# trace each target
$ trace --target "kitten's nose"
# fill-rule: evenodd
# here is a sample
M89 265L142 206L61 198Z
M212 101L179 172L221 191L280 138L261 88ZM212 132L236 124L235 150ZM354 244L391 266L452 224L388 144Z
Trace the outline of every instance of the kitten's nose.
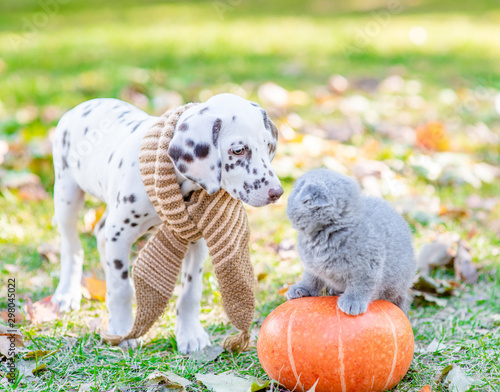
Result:
M282 195L284 192L283 188L281 187L277 188L270 188L268 194L271 201L275 201L279 199Z

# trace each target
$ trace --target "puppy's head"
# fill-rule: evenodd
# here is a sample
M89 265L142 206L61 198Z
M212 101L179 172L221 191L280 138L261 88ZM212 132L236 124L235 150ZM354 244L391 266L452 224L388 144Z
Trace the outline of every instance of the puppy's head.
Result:
M265 111L259 105L232 94L218 94L202 104L197 105L187 110L179 119L168 152L172 161L179 172L202 187L210 194L217 192L221 187L233 197L253 206L263 206L278 200L283 193L280 182L270 163L275 156L278 136L277 130Z

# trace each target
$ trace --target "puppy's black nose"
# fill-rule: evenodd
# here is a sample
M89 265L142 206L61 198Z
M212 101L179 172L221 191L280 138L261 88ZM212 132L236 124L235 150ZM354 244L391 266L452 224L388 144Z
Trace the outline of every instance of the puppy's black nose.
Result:
M282 195L284 192L283 188L281 187L279 188L270 188L268 193L271 201L275 201L279 199Z

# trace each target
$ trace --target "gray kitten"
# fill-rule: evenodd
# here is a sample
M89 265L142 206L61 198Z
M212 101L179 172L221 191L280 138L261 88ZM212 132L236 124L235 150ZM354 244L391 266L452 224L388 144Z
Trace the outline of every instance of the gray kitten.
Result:
M287 294L288 299L309 296L318 296L325 285L330 295L340 295L338 303L340 309L347 314L355 315L366 312L369 303L374 300L383 299L392 302L407 314L412 299L408 292L416 272L416 267L410 230L405 220L383 199L363 196L360 192L358 184L353 179L326 169L318 169L306 173L297 180L288 201L287 214L295 229L299 230L298 241L298 251L305 267L302 281L291 286Z

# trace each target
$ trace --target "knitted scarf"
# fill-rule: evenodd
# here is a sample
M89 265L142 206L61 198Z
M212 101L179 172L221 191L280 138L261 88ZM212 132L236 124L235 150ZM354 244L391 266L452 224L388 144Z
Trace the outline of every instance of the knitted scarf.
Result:
M210 255L219 284L224 308L231 322L240 332L235 336L228 337L223 344L224 348L234 351L242 351L248 349L254 312L254 277L249 255L249 229L246 214L241 202L232 198L227 192L222 189L212 195L203 190L193 192L187 201L183 200L173 165L167 153L168 147L180 114L195 104L187 104L175 110L168 111L160 119L145 135L142 141L139 160L142 179L146 190L158 214L163 221L157 233L148 241L135 260L132 272L137 302L137 309L133 327L126 336L104 335L104 339L114 344L144 335L163 313L171 296L181 269L181 265L189 244L204 238L208 246Z

